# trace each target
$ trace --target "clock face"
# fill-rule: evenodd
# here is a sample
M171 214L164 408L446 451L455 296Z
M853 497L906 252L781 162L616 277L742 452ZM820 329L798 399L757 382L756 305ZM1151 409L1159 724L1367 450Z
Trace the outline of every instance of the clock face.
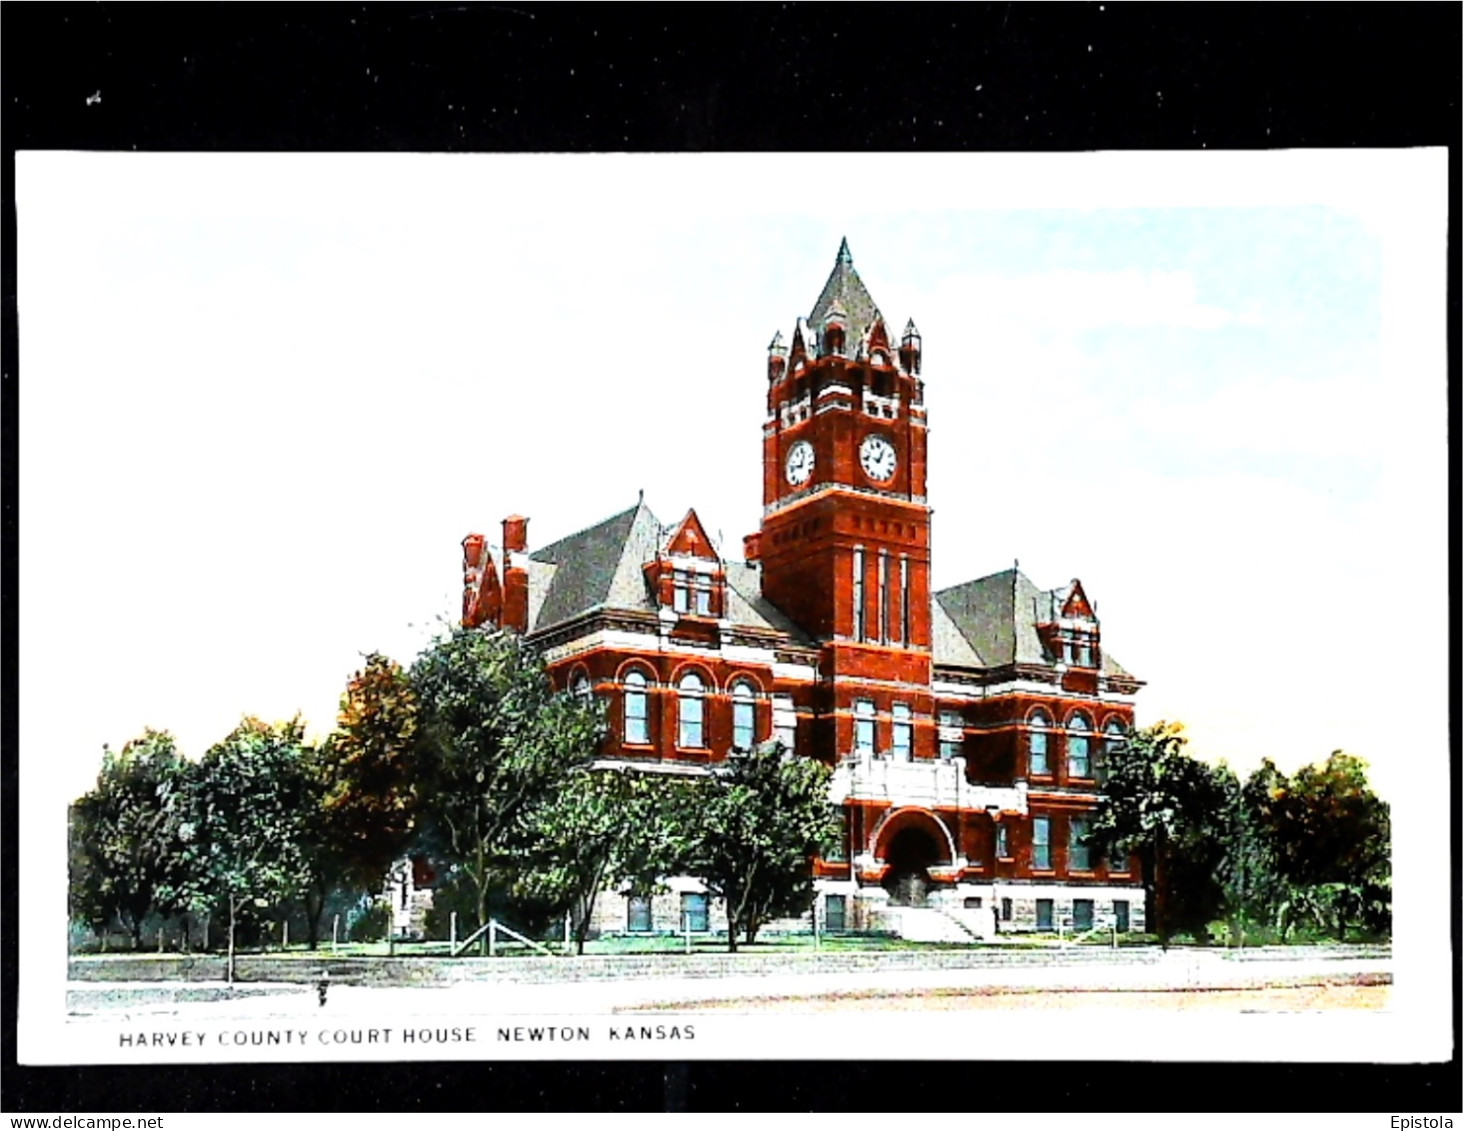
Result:
M809 480L815 465L815 457L813 447L806 441L799 441L791 447L786 460L785 471L787 481L794 486L801 486Z
M863 469L870 478L878 482L886 482L893 477L897 464L897 456L893 446L884 436L869 434L863 441L860 447L860 462Z

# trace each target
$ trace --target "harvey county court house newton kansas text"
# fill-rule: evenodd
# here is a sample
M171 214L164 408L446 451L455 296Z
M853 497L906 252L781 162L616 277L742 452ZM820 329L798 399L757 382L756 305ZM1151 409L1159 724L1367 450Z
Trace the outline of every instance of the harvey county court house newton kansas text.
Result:
M896 340L857 272L845 241L809 316L772 340L767 356L761 528L745 538L742 562L724 556L694 511L664 527L643 503L531 552L525 517L504 519L499 547L477 533L464 539L463 623L518 631L541 650L556 686L607 701L611 730L601 762L653 772L699 772L770 737L833 766L832 798L844 815L844 840L814 862L817 917L827 929L893 929L907 936L965 942L993 931L1144 929L1143 887L1136 860L1108 861L1085 844L1086 822L1100 795L1105 755L1133 727L1133 698L1141 684L1104 649L1094 605L1078 580L1058 589L1041 589L1015 568L932 593L922 341L911 319ZM715 929L722 917L694 880L669 880L669 893L643 900L612 893L602 896L592 922L600 932Z

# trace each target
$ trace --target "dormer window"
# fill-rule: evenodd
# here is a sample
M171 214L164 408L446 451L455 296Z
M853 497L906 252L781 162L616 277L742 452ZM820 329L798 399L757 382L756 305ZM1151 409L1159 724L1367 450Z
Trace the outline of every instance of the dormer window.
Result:
M692 614L699 616L713 616L712 607L713 579L708 575L686 570L676 569L673 574L673 608L677 613Z

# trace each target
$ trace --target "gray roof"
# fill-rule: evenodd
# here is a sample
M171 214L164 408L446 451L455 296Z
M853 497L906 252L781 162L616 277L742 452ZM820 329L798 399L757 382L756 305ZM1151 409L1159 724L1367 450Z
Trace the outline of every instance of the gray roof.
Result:
M982 665L995 667L1013 664L1042 664L1051 662L1036 631L1036 624L1057 618L1071 590L1070 585L1051 590L1041 590L1015 567L935 593L935 662L965 666L971 662L961 658L958 642L950 639L947 630L942 641L941 612L949 620L949 628L977 654ZM1101 649L1102 671L1111 674L1128 674L1105 650Z
M529 554L529 621L531 631L540 631L597 608L654 611L658 608L644 578L643 567L664 547L674 528L664 528L643 503ZM799 629L761 594L760 568L747 563L722 561L727 583L726 619L733 624L782 632L798 642L805 638Z
M836 303L842 307L842 313L848 318L848 328L845 340L847 353L852 356L874 322L883 317L853 266L846 238L841 243L834 267L808 318L809 324L821 335L824 320Z
M561 622L597 607L644 609L652 608L641 568L656 553L661 534L660 523L643 503L529 554L531 630L535 631ZM536 610L532 600L536 587L543 594Z

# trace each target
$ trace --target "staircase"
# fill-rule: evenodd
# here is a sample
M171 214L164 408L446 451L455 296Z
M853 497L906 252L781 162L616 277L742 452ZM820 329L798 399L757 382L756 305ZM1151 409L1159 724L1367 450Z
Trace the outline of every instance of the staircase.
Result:
M898 915L898 924L894 932L901 938L912 941L939 943L972 944L983 941L972 927L955 915L941 908L930 906L926 907L902 907L892 910Z

